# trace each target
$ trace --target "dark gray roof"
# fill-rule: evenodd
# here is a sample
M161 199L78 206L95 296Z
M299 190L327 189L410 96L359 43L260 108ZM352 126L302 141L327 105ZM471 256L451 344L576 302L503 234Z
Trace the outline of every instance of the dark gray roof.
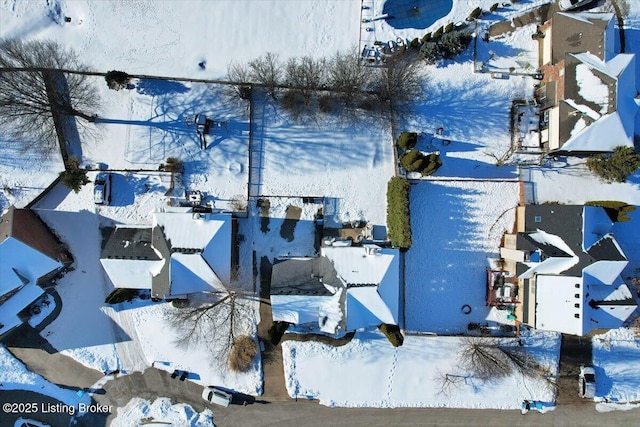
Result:
M589 52L604 60L605 50L605 33L609 21L603 18L604 14L592 14L593 18L581 19L589 14L572 15L571 13L555 13L553 17L552 30L552 63L555 64L565 59L566 54L573 53Z
M322 283L332 284L341 283L331 262L325 257L310 259L291 259L276 263L272 268L271 289L271 295L294 295L327 296L332 295Z
M618 245L614 243L613 239L611 235L607 235L594 244L588 249L588 253L593 259L598 261L602 260L613 261L626 261L626 257L620 252Z
M101 258L120 259L149 260L160 260L160 258L152 246L152 228L117 227L113 232L109 238L102 253Z
M583 205L566 205L544 204L542 205L527 205L525 211L525 232L518 234L516 243L519 250L531 251L540 248L544 252L546 245L542 245L529 238L527 234L538 230L542 230L548 233L560 236L564 241L579 258L579 262L562 274L568 275L581 276L584 268L592 263L594 259L582 250L582 241ZM547 256L564 256L562 255L553 255L555 249L546 248L551 252L543 254Z

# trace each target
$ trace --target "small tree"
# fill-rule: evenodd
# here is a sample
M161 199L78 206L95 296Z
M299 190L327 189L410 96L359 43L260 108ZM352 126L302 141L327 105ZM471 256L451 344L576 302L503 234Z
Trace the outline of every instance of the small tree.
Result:
M604 154L597 154L590 157L586 163L587 167L604 181L609 183L613 182L624 183L628 176L636 172L640 166L640 157L632 147L617 146L612 153Z
M109 89L116 90L120 90L126 87L129 82L131 78L126 72L113 70L106 73L105 78Z
M60 173L61 182L66 186L71 189L76 193L78 193L82 187L84 185L90 182L85 170L80 168L78 159L75 157L71 157L67 162L66 166L66 170Z
M353 52L347 53L343 53L337 52L328 67L329 71L328 75L329 84L333 89L341 93L343 99L346 106L351 106L354 100L368 83L368 67L363 67L358 64L358 58L357 53Z
M237 338L231 349L229 360L229 368L235 372L247 372L253 366L253 362L258 351L255 340L248 336L242 335Z
M244 100L249 100L251 97L250 74L248 66L242 63L231 62L227 69L227 79L231 82L237 83L236 84L229 86L230 94Z

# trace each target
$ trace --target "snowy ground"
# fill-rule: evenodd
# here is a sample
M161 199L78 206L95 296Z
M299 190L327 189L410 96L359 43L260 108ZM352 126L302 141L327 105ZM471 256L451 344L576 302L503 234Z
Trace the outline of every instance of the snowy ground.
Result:
M468 322L484 322L489 313L486 303L486 268L491 266L488 260L498 258L500 241L504 231L511 230L515 217L515 207L518 202L518 184L514 182L475 181L469 182L444 182L428 181L412 186L410 195L413 245L406 254L405 267L405 328L410 331L433 332L443 334L465 333ZM465 303L472 307L471 314L463 315L462 308Z
M407 336L402 347L394 348L380 332L359 332L350 343L342 347L334 347L312 342L284 341L282 345L287 389L291 397L318 398L323 405L354 407L433 407L519 409L524 399L541 401L552 407L555 400L554 394L542 380L523 379L519 373L506 378L490 382L483 382L460 370L455 355L461 350L462 339L458 337L427 337ZM552 333L535 333L523 338L524 348L542 365L548 367L552 376L556 375L560 346L560 335ZM446 373L467 377L443 391L442 378ZM518 346L514 339L507 339L503 342Z
M0 6L0 36L8 38L33 39L53 39L82 53L83 61L98 71L122 70L128 73L203 78L224 78L230 61L248 61L269 51L280 54L282 58L305 55L318 56L331 56L338 50L347 50L358 43L360 1L322 0L295 2L295 8L288 0L275 0L254 2L247 0L158 2L150 0L134 2L107 2L59 0L26 2L18 0L3 0ZM206 69L201 69L197 64L206 61ZM64 23L64 17L70 17L72 22Z
M640 339L627 329L617 329L602 335L597 335L592 339L593 347L593 362L596 372L596 400L602 402L625 403L640 403Z
M155 423L152 425L168 425L186 427L209 427L213 426L213 413L208 409L201 413L195 412L191 406L183 404L172 405L169 399L165 398L159 398L152 402L139 398L133 398L124 408L117 408L117 416L112 420L111 427L127 427Z

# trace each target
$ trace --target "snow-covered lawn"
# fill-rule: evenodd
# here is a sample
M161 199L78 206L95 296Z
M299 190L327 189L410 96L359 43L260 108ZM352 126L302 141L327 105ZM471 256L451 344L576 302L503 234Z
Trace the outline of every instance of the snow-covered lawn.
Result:
M261 122L261 126L254 135L255 147L263 153L260 195L268 195L307 197L333 197L337 199L336 220L341 221L364 220L381 225L386 224L386 184L394 173L392 144L390 130L385 120L362 117L359 121L342 121L334 117L322 118L302 124L292 121L285 112L265 101L263 105L256 105L256 116Z
M55 384L49 382L42 377L30 371L5 348L4 346L0 345L0 390L27 390L43 394L58 400L67 405L76 406L80 403L88 405L91 401L89 394L78 395L75 391L61 388Z
M462 337L429 337L407 336L402 346L395 349L381 333L375 332L359 332L350 343L342 347L332 347L320 343L288 341L282 342L287 390L291 397L318 398L323 405L354 407L433 407L519 409L524 399L542 401L551 406L555 400L555 396L544 381L522 378L522 374L515 374L492 382L483 382L460 370L455 356L462 347ZM524 349L536 358L537 362L549 369L551 376L556 376L560 345L560 335L553 333L536 333L523 337ZM447 373L466 377L443 391L442 378ZM514 339L505 339L504 343L517 344Z
M522 179L534 183L534 200L529 201L534 203L555 202L566 204L582 204L588 201L605 200L614 200L621 201L634 205L640 205L640 173L630 176L625 183L605 183L588 170L584 160L568 158L551 163L544 167L533 167L523 168Z
M596 372L596 400L600 401L620 403L640 403L640 339L634 335L630 329L617 329L602 335L597 335L592 339L593 349L593 362Z
M225 76L230 61L248 61L269 51L280 54L282 58L305 55L330 56L337 50L349 49L358 42L360 10L360 1L320 0L291 2L287 0L253 1L215 1L197 0L156 2L151 0L131 2L53 0L45 2L26 2L18 0L7 0L0 7L0 36L8 38L33 39L52 39L81 53L84 61L91 67L99 71L122 70L129 73L204 78L217 78ZM198 64L206 61L206 69L201 69ZM64 17L71 17L71 22L64 22Z
M499 246L503 232L512 228L515 217L515 207L518 202L518 184L514 182L475 181L469 182L445 182L427 181L411 187L410 198L413 245L406 254L405 265L405 326L407 330L445 334L466 332L469 321L483 323L490 310L485 306L486 282L486 268L491 266L489 260L499 257ZM466 304L473 309L469 315L463 314L461 307Z
M209 427L213 426L213 414L209 409L205 409L202 413L197 413L191 406L183 404L178 404L172 405L168 398L159 398L152 402L139 398L133 398L125 407L117 408L117 415L112 421L111 426L116 427L126 427L155 423L152 425L171 425L185 427Z

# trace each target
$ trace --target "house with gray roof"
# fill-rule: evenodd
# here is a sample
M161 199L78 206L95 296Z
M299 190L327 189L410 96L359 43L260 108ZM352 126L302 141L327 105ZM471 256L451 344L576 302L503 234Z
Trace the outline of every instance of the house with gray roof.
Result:
M612 152L616 146L634 147L634 123L640 100L635 69L635 54L615 53L614 13L574 13L560 12L554 14L552 19L539 28L539 64L544 76L536 96L541 105L541 146L555 155L581 155Z
M166 208L163 212L154 213L152 226L117 226L109 238L101 255L100 261L108 278L116 288L140 289L150 289L153 298L162 299L184 298L189 294L200 292L224 292L231 279L231 260L233 227L231 214L194 213L191 208Z
M582 336L594 330L618 328L634 315L638 307L637 297L620 276L629 261L611 231L613 224L603 207L594 206L560 205L527 205L518 208L516 232L505 235L501 253L511 283L517 290L518 300L515 312L518 321L535 328Z
M359 246L322 246L319 258L293 258L278 262L273 266L270 292L273 320L297 324L306 324L328 333L334 333L381 325L382 323L398 325L400 317L400 292L399 249L385 248L370 244Z

